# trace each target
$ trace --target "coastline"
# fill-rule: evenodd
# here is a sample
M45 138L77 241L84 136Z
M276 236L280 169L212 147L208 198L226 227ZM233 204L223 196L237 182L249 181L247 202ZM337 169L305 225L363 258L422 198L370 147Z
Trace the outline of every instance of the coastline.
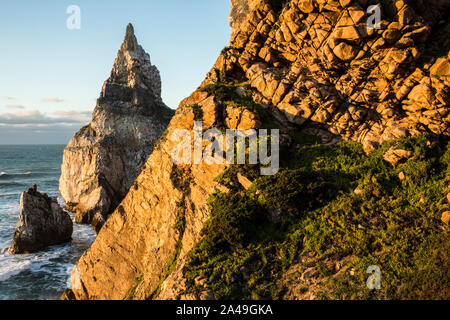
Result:
M63 292L70 282L70 273L79 258L95 239L96 235L89 225L81 225L75 224L71 242L65 244L49 247L40 252L23 255L12 255L7 252L12 241L19 215L19 200L21 192L25 191L31 184L36 184L51 197L57 197L59 205L64 209L65 205L58 190L60 167L64 145L0 145L0 152L0 195L0 300L58 300ZM75 213L69 213L73 222L75 219Z

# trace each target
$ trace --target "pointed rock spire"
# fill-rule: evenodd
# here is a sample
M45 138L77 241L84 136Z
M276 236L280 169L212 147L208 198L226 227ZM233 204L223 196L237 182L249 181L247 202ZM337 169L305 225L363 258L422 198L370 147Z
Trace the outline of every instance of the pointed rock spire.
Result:
M153 150L154 145L166 128L174 112L163 103L161 96L161 79L158 69L150 63L150 57L138 43L134 33L134 29L131 24L127 26L124 40L115 60L110 76L105 82L99 99L93 113L93 118L89 125L81 129L72 139L65 149L60 182L60 191L70 210L77 212L77 222L92 223L97 232L105 221L125 196L140 172L142 166Z
M132 24L130 22L127 26L126 30L125 39L126 40L131 38L134 37L134 28Z
M117 100L126 101L133 97L129 89L138 90L151 90L155 96L154 99L161 99L161 80L159 70L151 64L150 55L140 46L134 33L134 28L132 24L128 24L123 42L116 58L112 69L110 78L105 83L102 90L101 98L108 98ZM133 101L137 105L143 105L142 101ZM142 93L136 96L143 97Z
M123 47L121 48L131 51L135 51L138 46L137 40L135 35L134 32L134 28L132 24L131 23L127 25L126 32L124 40Z

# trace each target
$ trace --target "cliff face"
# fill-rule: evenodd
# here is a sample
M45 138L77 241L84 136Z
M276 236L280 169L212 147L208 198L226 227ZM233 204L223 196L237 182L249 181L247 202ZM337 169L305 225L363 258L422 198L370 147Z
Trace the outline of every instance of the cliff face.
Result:
M160 141L136 180L136 183L102 229L93 245L82 257L77 265L78 269L72 274L73 290L78 299L125 299L129 297L136 299L145 299L151 297L168 274L164 275L164 270L167 266L177 264L180 268L186 255L199 239L201 230L208 217L207 198L221 186L213 180L226 167L222 165L209 165L175 166L171 157L174 146L180 142L171 140L174 130L181 129L193 130L195 117L193 105L200 105L204 113L204 130L218 121L215 115L223 112L223 107L205 92L197 92L183 101L170 123L167 132ZM229 127L247 129L255 126L255 121L248 112L243 112L238 108L230 108L226 111L242 119ZM165 288L163 283L164 292L173 288ZM184 224L185 228L180 228L179 224Z
M379 144L397 137L413 134L426 130L436 133L448 134L449 112L448 98L449 64L448 50L449 46L448 1L312 1L281 1L268 1L273 5L263 5L261 1L236 1L231 20L234 27L229 54L236 56L236 63L229 63L227 72L234 73L233 69L242 69L253 88L257 90L261 102L276 106L290 122L299 125L323 128L335 135L360 142L370 151ZM372 13L367 11L370 6L379 4L381 11L380 30L368 27ZM217 81L217 74L211 74L210 81ZM243 19L244 11L248 12L247 18ZM272 10L278 6L278 12Z
M170 139L176 129L193 129L195 120L203 120L203 130L210 128L265 128L272 127L313 133L329 144L341 139L361 142L366 151L372 151L385 141L426 132L448 135L449 113L449 71L450 27L448 23L449 1L431 1L329 1L294 0L290 1L232 0L231 24L233 28L230 46L224 49L199 89L181 103L164 136L159 142L130 191L105 225L93 245L82 257L72 275L73 289L76 299L134 299L211 298L211 292L206 290L195 295L185 294L185 270L187 254L202 237L202 230L210 215L207 199L216 191L230 191L213 180L226 168L220 165L175 166L170 154L177 142ZM381 2L382 18L379 30L368 28L366 8Z
M137 42L133 28L129 25L121 48L114 63L110 78L105 82L90 124L82 129L74 136L65 149L60 182L60 191L69 209L77 213L77 223L95 223L98 228L124 197L139 173L142 166L152 152L154 144L166 128L174 112L161 101L161 81L158 69L151 64L149 56Z

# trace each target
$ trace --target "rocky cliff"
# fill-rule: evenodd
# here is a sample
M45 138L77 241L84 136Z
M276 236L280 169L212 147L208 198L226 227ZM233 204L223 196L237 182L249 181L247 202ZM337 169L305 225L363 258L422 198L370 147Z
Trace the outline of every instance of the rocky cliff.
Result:
M344 271L350 289L357 276L364 280L366 262L378 263L393 271L393 243L412 256L422 242L424 253L439 240L443 248L449 248L437 215L446 205L444 192L448 181L446 142L449 132L449 74L450 28L448 12L450 5L448 1L293 0L289 1L232 0L231 24L233 29L230 46L224 49L199 89L181 103L169 125L167 133L158 143L130 191L103 228L94 244L82 257L72 275L73 291L77 299L272 298L316 298L315 289L320 289L323 295L342 291L329 289L317 274L325 274L335 282ZM203 130L213 128L225 129L282 128L283 171L274 177L260 178L248 167L227 168L223 165L174 165L170 155L177 142L170 139L176 129L193 130L195 120L203 120ZM380 29L369 28L367 8L378 3L381 9ZM399 160L400 169L382 160L388 148L406 156ZM437 238L428 242L414 231L419 220L426 235ZM414 270L403 269L392 273L411 276ZM398 238L400 234L411 235L407 245ZM392 276L393 287L403 281ZM425 133L432 136L428 138L411 138ZM397 297L391 291L382 293L387 297ZM444 249L443 266L449 261ZM358 149L361 144L370 156ZM418 266L423 256L414 258ZM438 292L445 297L449 292ZM352 140L347 144L340 140Z
M265 6L259 1L233 1L238 9L233 9L231 19L234 29L229 50L219 59L227 61L226 71L235 74L233 68L241 71L257 92L261 102L274 106L283 113L290 122L299 125L323 128L335 135L361 142L368 151L388 140L426 130L436 133L447 133L449 120L448 96L449 66L448 48L449 44L448 1L322 1L306 0L302 1L270 1ZM381 12L381 20L377 29L369 26L371 14L367 10L373 5L378 5ZM219 61L209 79L216 82L223 61Z
M151 64L149 56L137 42L132 25L128 25L124 41L119 51L110 76L103 86L101 94L93 113L93 118L89 125L83 128L74 136L65 149L60 182L60 190L68 209L77 213L77 223L94 223L97 230L122 200L138 175L142 166L152 152L154 144L164 131L174 112L164 104L161 98L161 81L158 69Z

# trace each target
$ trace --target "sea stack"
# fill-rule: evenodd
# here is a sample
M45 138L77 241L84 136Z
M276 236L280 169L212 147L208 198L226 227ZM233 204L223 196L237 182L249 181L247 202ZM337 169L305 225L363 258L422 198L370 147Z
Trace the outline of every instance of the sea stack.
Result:
M39 251L49 246L65 243L71 240L73 229L73 224L70 217L59 205L56 198L50 198L44 193L37 192L37 186L34 185L26 191L22 193L20 200L20 217L10 250L10 254L21 254Z
M97 233L104 222L126 195L148 157L153 152L153 147L164 131L175 112L164 104L161 97L161 80L159 70L150 62L150 57L138 43L134 33L133 25L129 24L126 31L125 38L114 63L110 77L105 82L93 113L92 121L75 135L64 150L64 154L60 182L60 191L68 209L76 213L76 223L92 223Z

